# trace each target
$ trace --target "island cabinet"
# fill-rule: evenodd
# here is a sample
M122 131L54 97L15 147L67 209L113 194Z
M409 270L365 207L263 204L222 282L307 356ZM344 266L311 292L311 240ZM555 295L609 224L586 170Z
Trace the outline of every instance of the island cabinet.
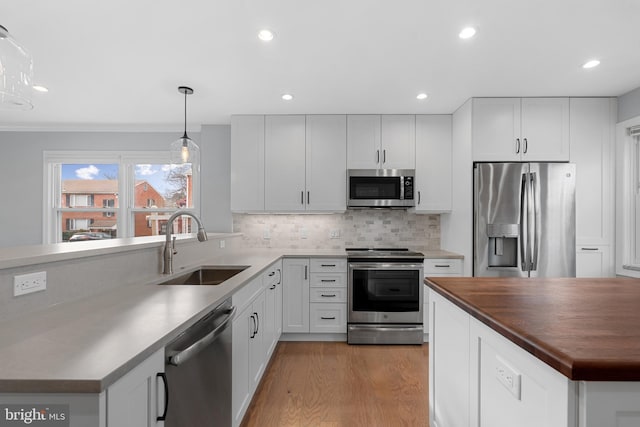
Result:
M502 161L568 161L570 156L569 123L569 98L473 98L472 103L472 133L473 161L497 162Z
M452 115L416 115L416 141L415 192L415 213L442 213L451 212L452 206Z
M621 280L610 284L611 291L603 290L604 280L557 279L549 280L517 279L478 281L462 278L430 279L429 417L431 427L459 426L524 427L573 427L640 426L640 348L637 344L637 318L631 314L638 300L637 282ZM620 319L608 321L614 312L620 313ZM617 307L604 307L615 302Z
M347 115L347 164L349 169L415 169L416 165L415 160L415 115Z

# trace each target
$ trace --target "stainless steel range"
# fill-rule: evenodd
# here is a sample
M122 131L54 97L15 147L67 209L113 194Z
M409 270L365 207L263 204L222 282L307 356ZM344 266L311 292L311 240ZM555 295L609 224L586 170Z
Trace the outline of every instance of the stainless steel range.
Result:
M349 344L423 344L423 268L424 254L403 248L347 248L348 268L348 325L347 336Z

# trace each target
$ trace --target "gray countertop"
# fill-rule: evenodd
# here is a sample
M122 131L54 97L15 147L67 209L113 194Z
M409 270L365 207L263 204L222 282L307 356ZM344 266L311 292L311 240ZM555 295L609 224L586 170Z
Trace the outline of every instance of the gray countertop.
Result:
M338 250L332 251L272 249L268 250L233 250L224 255L212 257L205 265L251 266L218 286L157 286L159 281L132 286L123 286L111 291L51 307L36 314L0 323L0 392L63 393L99 393L154 352L163 347L181 332L190 326L281 257L346 257L345 252ZM425 255L429 258L458 258L461 256L444 251L435 251Z

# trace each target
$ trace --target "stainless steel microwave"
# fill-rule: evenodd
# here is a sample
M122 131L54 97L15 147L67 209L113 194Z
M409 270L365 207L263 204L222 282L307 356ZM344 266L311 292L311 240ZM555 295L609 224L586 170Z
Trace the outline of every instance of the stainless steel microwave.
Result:
M415 206L414 195L414 180L415 170L411 169L349 169L347 176L347 208L409 208Z

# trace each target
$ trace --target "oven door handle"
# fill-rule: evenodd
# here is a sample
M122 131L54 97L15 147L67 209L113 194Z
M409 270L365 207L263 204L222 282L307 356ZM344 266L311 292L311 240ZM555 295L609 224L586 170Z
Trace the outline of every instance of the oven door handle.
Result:
M413 327L388 327L380 326L366 325L368 326L362 325L358 325L356 326L350 326L351 329L370 330L381 331L386 332L390 331L401 332L410 332L414 331L418 329L424 329L419 326Z
M364 263L358 264L352 263L348 265L350 269L368 270L385 269L393 269L397 270L402 269L410 270L415 269L423 269L424 267L422 263L418 264L389 263Z

